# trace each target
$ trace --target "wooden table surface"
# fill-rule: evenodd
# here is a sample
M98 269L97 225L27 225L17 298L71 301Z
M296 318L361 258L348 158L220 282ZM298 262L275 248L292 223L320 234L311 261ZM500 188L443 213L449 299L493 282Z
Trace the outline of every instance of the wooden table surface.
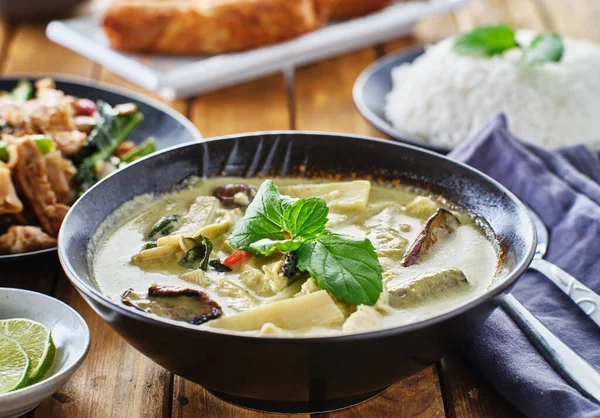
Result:
M261 130L293 129L333 131L387 137L367 123L354 108L351 91L354 81L364 68L383 55L393 51L433 41L480 24L504 22L516 27L553 30L565 35L586 37L600 42L600 0L472 0L468 6L456 12L423 20L417 27L414 36L359 51L295 70L294 74L278 74L187 100L174 101L169 104L192 120L205 137ZM0 265L0 286L26 288L54 295L74 307L86 319L92 334L91 350L82 367L63 389L28 415L35 418L140 417L259 417L260 413L236 407L219 400L197 385L170 373L138 353L106 325L81 298L65 277L55 256L20 265ZM457 352L449 355L440 362L398 383L377 398L352 408L318 416L322 418L337 418L361 416L386 417L426 416L431 417L520 416L469 363L463 355ZM65 73L102 81L136 90L141 90L91 61L50 42L44 35L45 23L19 23L2 20L0 24L0 68L3 74L26 73Z

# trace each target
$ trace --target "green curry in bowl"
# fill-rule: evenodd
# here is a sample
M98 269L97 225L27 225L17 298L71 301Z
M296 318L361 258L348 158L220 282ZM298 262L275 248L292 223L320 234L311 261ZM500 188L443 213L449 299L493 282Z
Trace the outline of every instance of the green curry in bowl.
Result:
M223 329L258 335L323 335L359 332L402 325L433 317L475 299L487 291L495 276L499 258L499 249L493 233L485 221L438 196L410 186L377 184L362 180L330 183L319 183L290 179L266 180L234 178L203 179L193 178L182 190L159 196L143 195L122 206L102 224L88 253L98 289L113 300L158 316L190 323L206 329Z

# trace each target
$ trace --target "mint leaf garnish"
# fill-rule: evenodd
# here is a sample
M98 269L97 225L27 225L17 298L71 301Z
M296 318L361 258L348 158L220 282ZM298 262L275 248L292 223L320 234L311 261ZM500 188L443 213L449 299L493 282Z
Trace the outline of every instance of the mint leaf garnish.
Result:
M295 202L290 198L285 196L281 196L278 189L271 180L266 180L260 187L254 199L247 209L244 217L238 224L233 231L229 239L229 243L233 246L257 255L257 251L251 248L251 244L262 239L281 240L285 239L285 211Z
M307 271L317 282L320 288L328 291L337 297L356 305L375 305L383 289L382 276L383 271L372 243L367 239L358 240L326 231L314 240L303 245L297 252L298 262L298 268L303 271Z
M478 27L472 31L464 34L457 39L454 46L455 51L462 54L476 54L490 56L501 54L510 49L518 46L514 32L509 26L502 24L497 25L483 26Z
M324 199L320 198L309 198L298 200L288 207L284 215L286 230L293 236L305 238L313 238L325 230L325 226L328 220L329 209Z
M527 48L524 49L521 61L523 65L531 66L550 62L559 62L562 58L564 51L564 47L562 39L559 35L552 33L538 35Z
M261 255L268 256L272 254L276 249L284 253L295 251L299 249L305 241L301 239L287 240L282 240L276 241L268 239L263 239L250 245L251 248Z
M277 250L283 253L297 252L297 268L308 272L317 282L320 288L328 291L335 296L354 304L372 305L376 303L383 289L382 276L383 271L372 243L367 239L360 240L334 233L324 228L328 220L329 209L323 198L294 199L280 194L278 189L271 180L266 180L260 187L253 201L248 207L245 216L235 228L228 242L233 246L259 256L269 256Z

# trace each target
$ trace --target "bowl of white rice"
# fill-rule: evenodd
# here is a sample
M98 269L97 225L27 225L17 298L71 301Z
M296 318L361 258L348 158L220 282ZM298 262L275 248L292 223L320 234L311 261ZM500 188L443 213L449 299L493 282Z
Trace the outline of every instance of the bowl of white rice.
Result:
M386 58L368 69L356 82L354 94L356 103L363 115L381 129L396 138L440 151L448 151L472 136L497 114L503 113L507 116L512 132L524 140L548 148L555 148L578 144L584 144L600 150L600 46L589 41L563 37L564 53L560 62L547 62L540 65L526 66L521 64L522 49L517 48L489 57L459 54L454 50L455 38L448 38L425 49L423 54L399 55ZM515 33L519 44L527 46L538 33L523 29Z

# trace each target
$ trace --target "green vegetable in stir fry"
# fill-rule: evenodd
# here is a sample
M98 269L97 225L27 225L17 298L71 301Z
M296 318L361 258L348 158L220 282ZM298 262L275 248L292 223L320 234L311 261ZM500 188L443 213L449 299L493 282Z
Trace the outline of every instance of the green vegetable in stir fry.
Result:
M44 156L55 149L54 142L48 137L44 135L31 135L29 138L35 143ZM4 141L0 141L0 161L5 162L9 162L10 156L8 150L7 145Z
M143 114L138 111L126 114L118 114L111 106L104 102L98 100L96 115L96 125L88 137L85 145L75 158L80 164L75 178L79 182L78 195L82 194L99 180L96 170L96 164L101 161L106 161L110 159L120 145L143 120Z
M125 163L129 163L137 159L144 157L153 153L156 151L156 141L154 137L151 137L130 151L121 158L121 161Z

